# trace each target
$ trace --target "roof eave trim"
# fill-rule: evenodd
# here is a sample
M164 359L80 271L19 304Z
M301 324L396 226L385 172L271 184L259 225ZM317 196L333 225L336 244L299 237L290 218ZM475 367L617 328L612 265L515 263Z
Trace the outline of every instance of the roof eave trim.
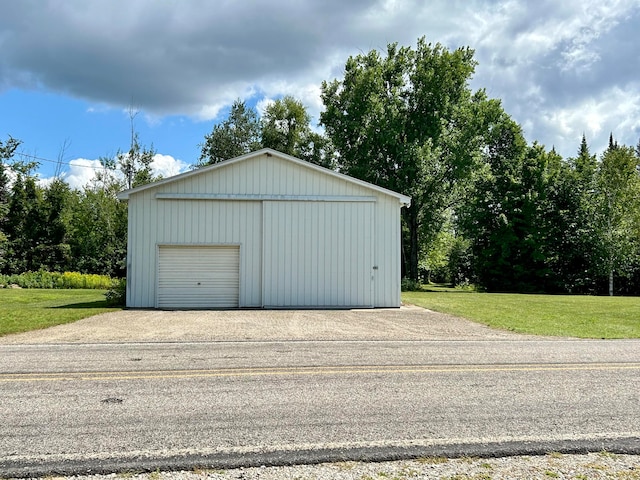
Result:
M262 155L275 156L292 162L307 168L313 169L328 175L333 176L375 191L397 198L402 206L409 206L411 203L411 198L399 193L370 183L326 168L277 151L269 148L265 148L215 164L197 169L192 170L148 184L120 192L116 195L118 199L124 201L128 200L132 194L152 188L156 188L165 184L184 179L194 175L198 175L207 171L218 169L244 160Z

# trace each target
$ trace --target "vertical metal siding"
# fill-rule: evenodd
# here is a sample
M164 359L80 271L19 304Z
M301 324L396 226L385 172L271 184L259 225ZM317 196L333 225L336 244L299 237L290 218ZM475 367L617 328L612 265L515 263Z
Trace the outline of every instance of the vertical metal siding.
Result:
M240 262L240 276L241 280L239 306L256 307L262 306L260 270L262 261L261 242L261 202L193 201L157 200L151 195L146 193L134 199L130 208L131 221L129 235L129 247L132 251L128 275L131 288L127 304L131 307L154 307L156 303L157 245L212 245L228 244L241 245L243 257ZM150 212L141 215L137 213Z
M400 206L395 198L379 196L375 207L376 211L375 218L375 259L374 264L379 268L373 272L375 277L374 288L375 307L399 307L401 302L400 291L401 257L400 246Z
M369 307L373 305L371 282L372 278L373 244L372 231L373 203L337 202L264 202L265 225L264 268L265 273L264 304L270 307Z

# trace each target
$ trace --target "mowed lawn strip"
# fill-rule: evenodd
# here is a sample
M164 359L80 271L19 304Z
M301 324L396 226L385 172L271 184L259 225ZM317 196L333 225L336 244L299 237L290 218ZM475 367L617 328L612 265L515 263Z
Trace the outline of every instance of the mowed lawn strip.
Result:
M537 335L611 339L616 338L640 338L640 297L571 296L567 295L496 294L459 291L444 291L442 292L403 292L402 296L403 302L420 306L428 309L461 317L496 328L522 333Z
M45 328L56 325L68 323L84 318L101 313L120 310L120 308L108 308L104 296L105 290L82 290L74 289L70 290L50 289L0 289L0 336L10 334Z

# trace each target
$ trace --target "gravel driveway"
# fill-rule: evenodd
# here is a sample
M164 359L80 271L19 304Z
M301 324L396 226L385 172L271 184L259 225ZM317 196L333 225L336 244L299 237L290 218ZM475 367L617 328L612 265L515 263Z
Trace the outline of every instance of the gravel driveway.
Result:
M404 306L398 309L318 310L243 310L189 311L128 310L97 315L72 323L42 330L0 337L0 344L140 342L230 341L289 340L362 340L513 339L529 337L493 329L462 319L413 306Z

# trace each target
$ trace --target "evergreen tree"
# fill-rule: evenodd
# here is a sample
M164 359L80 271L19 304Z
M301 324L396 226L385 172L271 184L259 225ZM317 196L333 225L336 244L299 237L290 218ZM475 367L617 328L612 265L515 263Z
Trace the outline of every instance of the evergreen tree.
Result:
M37 185L34 177L30 176L25 179L25 194L26 206L23 227L22 252L25 271L37 271L43 267L43 242L46 242L46 216L43 203L41 190Z
M12 185L10 202L6 218L5 231L8 238L7 257L4 267L4 273L12 274L15 273L22 273L26 268L25 255L26 257L25 231L25 220L27 212L27 201L23 176L18 174Z
M561 173L561 159L556 153L546 151L542 145L527 146L520 127L504 113L500 122L495 124L488 137L488 147L485 152L486 172L478 178L468 200L462 204L458 210L461 226L465 235L470 240L473 254L475 275L480 285L490 291L518 291L525 292L554 290L557 279L553 271L553 263L557 255L553 248L552 238L555 233L553 220L554 202L551 193Z
M21 142L9 136L9 139L4 142L0 140L0 232L2 232L3 223L6 222L6 215L8 210L8 206L10 198L10 189L8 173L9 166L8 162L12 159Z
M9 163L21 142L11 137L5 141L0 141L0 272L6 272L9 252L9 238L7 230L8 215L10 206L11 194L8 172Z
M599 244L593 223L594 213L595 174L597 169L597 157L591 154L585 136L583 135L577 156L562 163L560 176L551 194L554 206L552 217L554 232L551 238L553 249L557 253L552 267L558 280L558 289L564 292L577 293L592 293L596 291L597 272L595 266Z

